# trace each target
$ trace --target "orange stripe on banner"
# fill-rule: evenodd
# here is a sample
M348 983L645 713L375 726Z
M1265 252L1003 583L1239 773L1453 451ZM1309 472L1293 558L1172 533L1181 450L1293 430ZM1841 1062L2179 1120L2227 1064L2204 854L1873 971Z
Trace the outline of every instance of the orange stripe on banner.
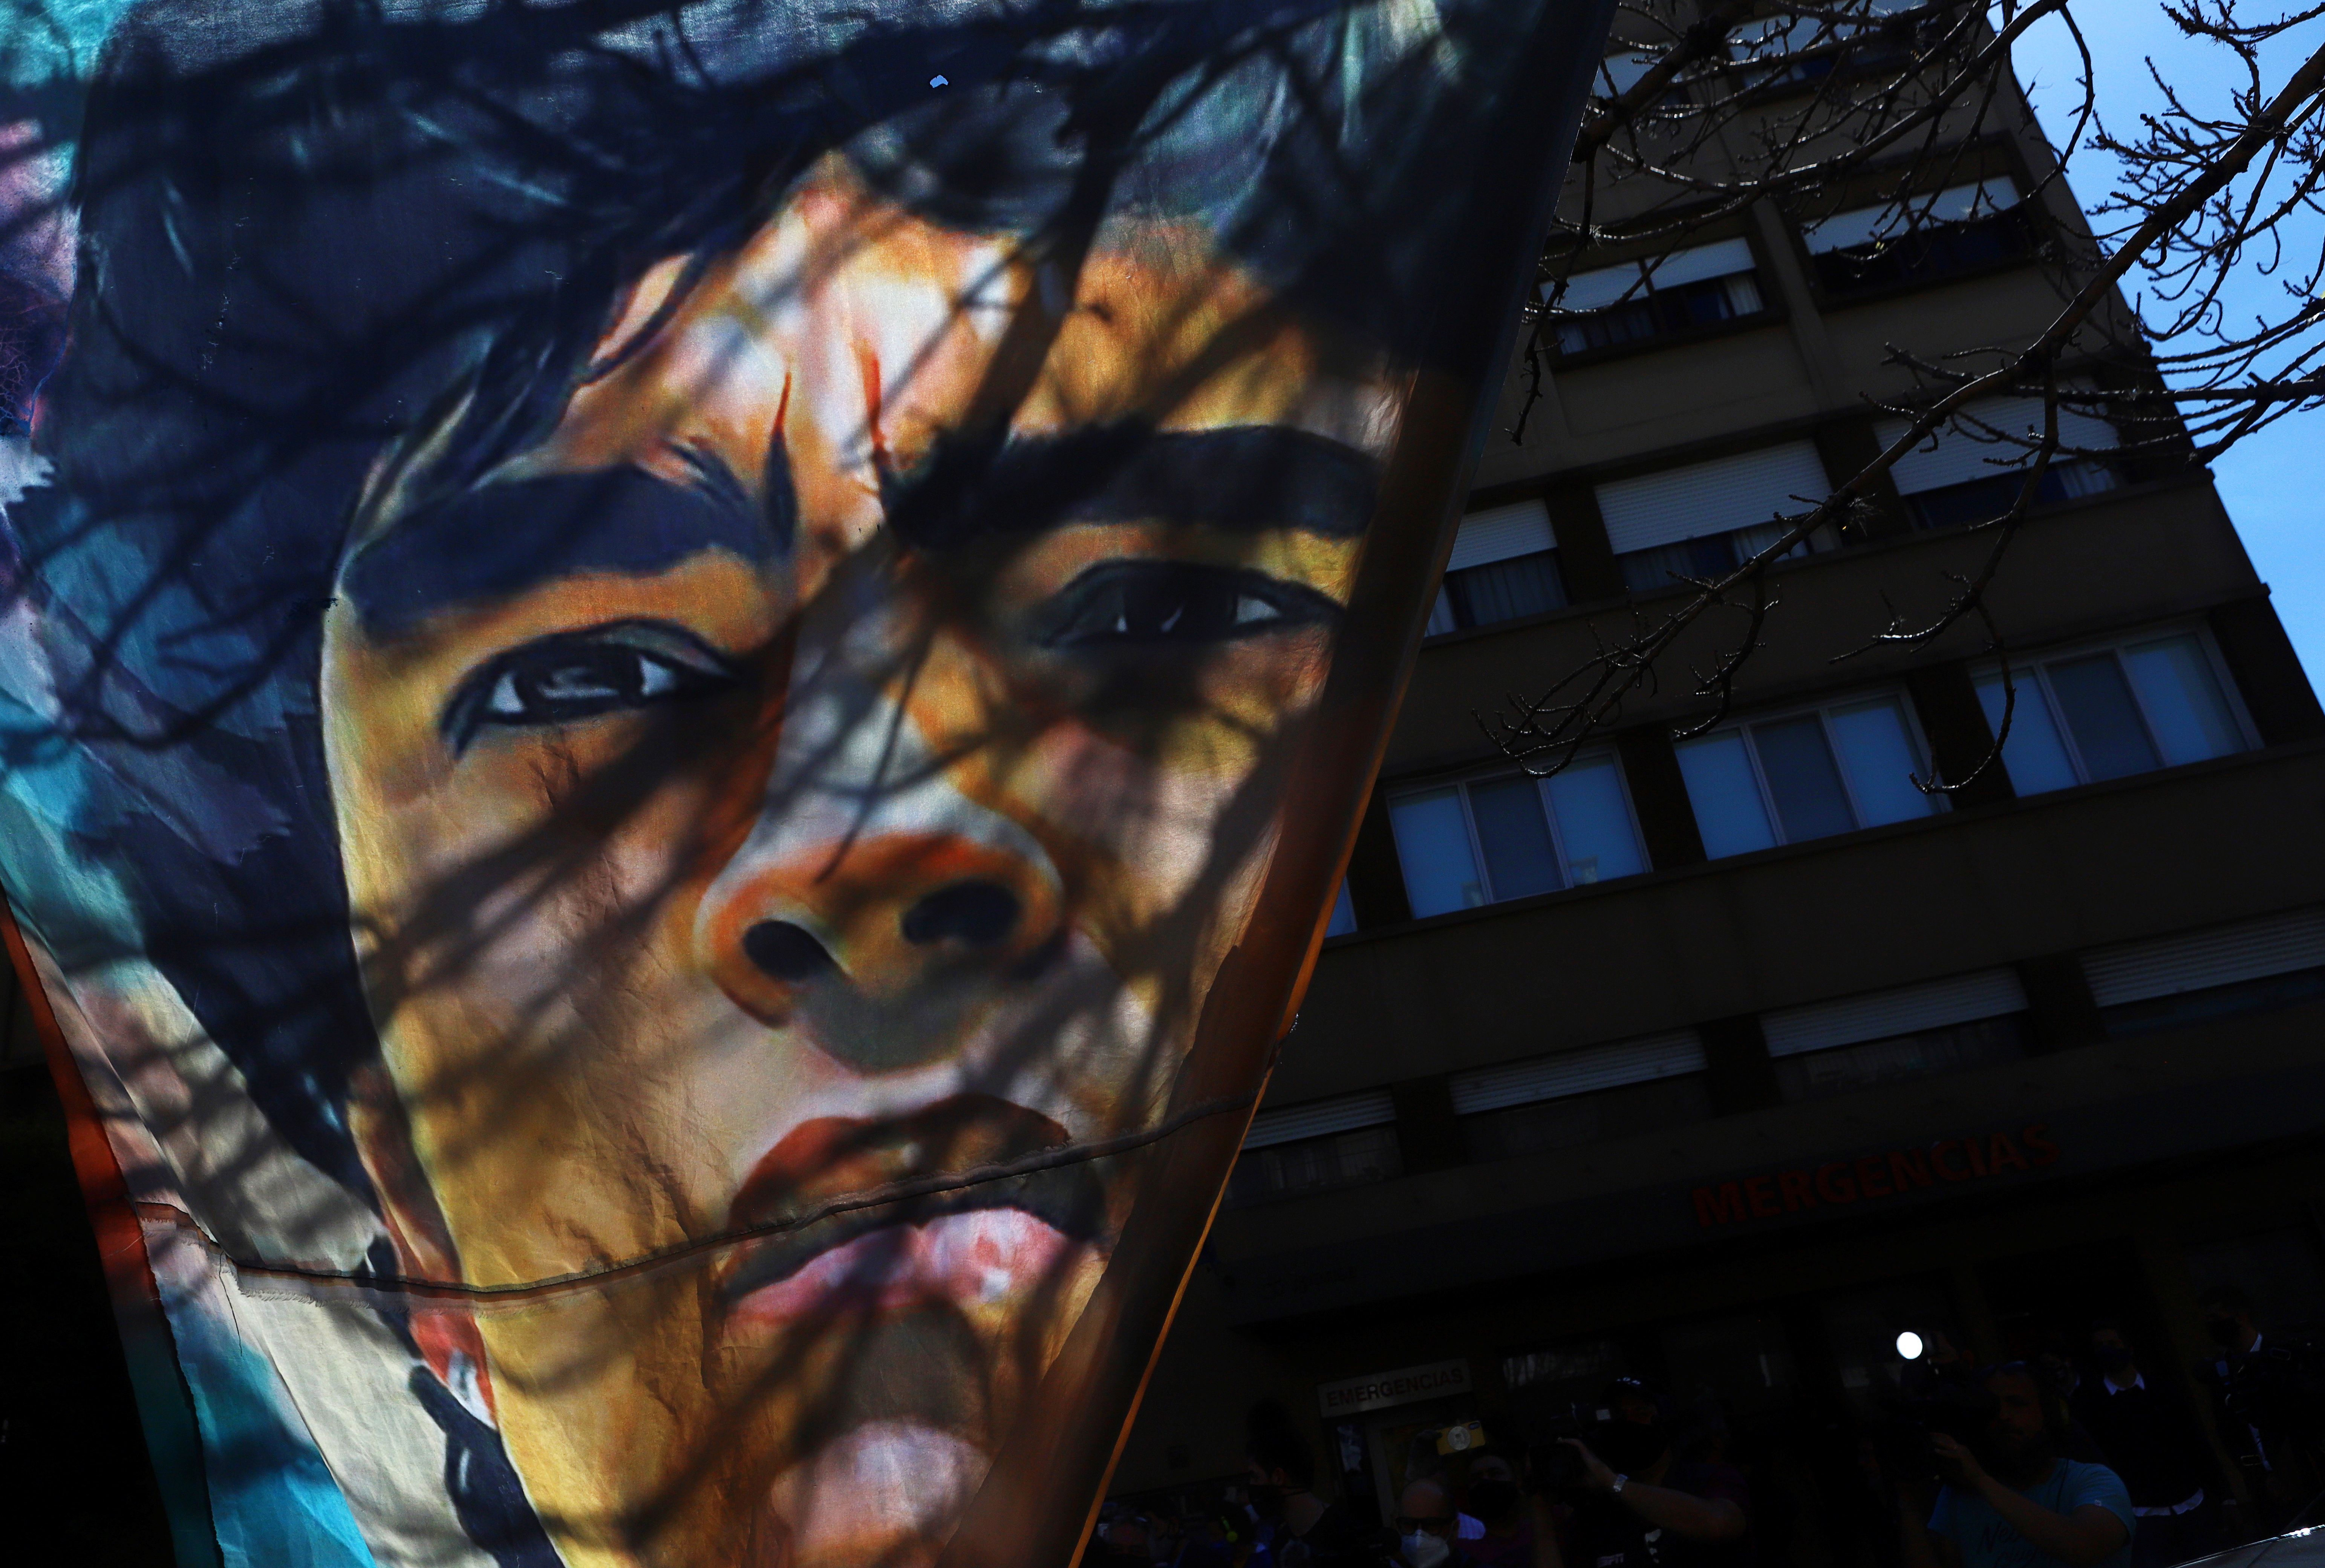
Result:
M26 998L65 1115L70 1156L90 1219L107 1281L119 1308L140 1303L160 1319L161 1305L142 1234L125 1182L98 1113L60 1027L39 972L7 898L0 894L0 933Z
M133 1452L153 1465L178 1560L184 1568L219 1564L196 1417L161 1299L135 1206L98 1110L62 1034L38 969L4 889L0 891L0 935L23 989L62 1108L71 1160L92 1227L134 1396L145 1430ZM170 1433L154 1432L155 1424L183 1425L177 1447L185 1451L184 1463L171 1474L153 1459L156 1441L170 1444Z

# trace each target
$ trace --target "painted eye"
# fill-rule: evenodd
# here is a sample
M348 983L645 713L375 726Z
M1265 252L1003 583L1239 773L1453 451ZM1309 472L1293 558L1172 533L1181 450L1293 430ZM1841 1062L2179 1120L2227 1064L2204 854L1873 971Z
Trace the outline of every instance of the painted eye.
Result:
M1051 600L1037 616L1035 641L1047 647L1078 650L1138 645L1198 645L1337 622L1339 607L1315 590L1245 569L1171 561L1117 561L1088 570Z
M726 689L741 678L727 658L683 628L662 622L629 621L544 637L503 652L469 673L446 704L440 726L455 753L463 750L486 727L542 728L574 722L612 712L634 710Z

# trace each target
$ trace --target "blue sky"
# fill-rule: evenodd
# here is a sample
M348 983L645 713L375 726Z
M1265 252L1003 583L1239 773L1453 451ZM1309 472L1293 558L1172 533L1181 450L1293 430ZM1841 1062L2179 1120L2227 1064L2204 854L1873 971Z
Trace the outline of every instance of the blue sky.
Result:
M2314 684L2325 687L2325 478L2311 459L2325 431L2325 420L2311 414L2292 416L2234 448L2214 464L2218 487ZM2076 8L2091 50L2101 118L2128 138L2141 112L2162 107L2162 97L2145 69L2149 57L2191 106L2228 106L2229 92L2246 79L2231 56L2216 46L2189 40L2168 22L2156 0L2104 0ZM2020 76L2055 144L2070 130L2082 64L2062 26L2047 22L2036 25L2014 53ZM2325 40L2325 21L2310 23L2276 42L2264 62L2270 90ZM2105 196L2117 171L2108 156L2084 148L2070 162L2070 180L2086 209ZM2280 279L2256 277L2242 279L2228 301L2233 312L2282 311L2285 299ZM2320 226L2311 223L2301 233L2310 255L2294 262L2295 271L2314 263ZM2275 13L2276 7L2264 0L2246 5L2254 19Z

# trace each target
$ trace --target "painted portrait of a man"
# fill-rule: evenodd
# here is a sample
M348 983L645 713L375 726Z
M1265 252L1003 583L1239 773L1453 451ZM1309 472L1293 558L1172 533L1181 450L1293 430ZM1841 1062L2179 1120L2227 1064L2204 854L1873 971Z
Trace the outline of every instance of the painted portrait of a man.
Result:
M1539 213L1514 186L1490 202L1443 170L1539 164L1537 138L1570 130L1600 8L1376 3L255 8L226 31L171 0L134 8L107 41L69 155L79 249L66 346L32 409L9 517L8 735L22 755L0 874L134 1197L207 1452L253 1423L282 1455L273 1481L208 1479L218 1538L332 1540L340 1560L794 1568L1040 1560L1054 1533L991 1539L980 1493L1086 1511L1106 1461L1063 1434L1119 1430L1313 945L1457 480L1463 434Z

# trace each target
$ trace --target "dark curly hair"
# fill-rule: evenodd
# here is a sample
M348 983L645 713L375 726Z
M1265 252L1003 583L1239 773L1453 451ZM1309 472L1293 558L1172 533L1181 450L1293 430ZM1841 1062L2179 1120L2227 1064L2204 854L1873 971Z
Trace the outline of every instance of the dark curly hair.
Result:
M139 931L75 934L71 903L18 889L32 923L68 967L120 947L157 963L241 1071L267 1118L307 1159L361 1192L369 1190L339 1120L347 1072L378 1048L356 973L315 702L320 637L353 502L382 450L461 399L454 441L431 477L457 485L541 438L583 376L627 283L662 257L712 258L747 238L809 166L839 152L875 190L949 226L1008 231L1070 269L1112 216L1190 216L1291 302L1416 366L1478 333L1503 302L1436 285L1449 246L1516 255L1524 212L1472 198L1469 186L1525 185L1543 150L1497 135L1495 101L1396 32L1422 14L1453 37L1452 57L1498 60L1542 26L1528 7L1471 0L968 0L891 7L813 0L579 0L564 5L401 9L366 0L258 0L222 30L208 0L147 0L118 29L88 93L74 190L84 239L67 354L44 389L36 437L55 479L9 510L8 577L53 608L52 635L76 636L60 734L96 759L78 842L126 881ZM1554 29L1595 40L1598 6L1558 7Z

